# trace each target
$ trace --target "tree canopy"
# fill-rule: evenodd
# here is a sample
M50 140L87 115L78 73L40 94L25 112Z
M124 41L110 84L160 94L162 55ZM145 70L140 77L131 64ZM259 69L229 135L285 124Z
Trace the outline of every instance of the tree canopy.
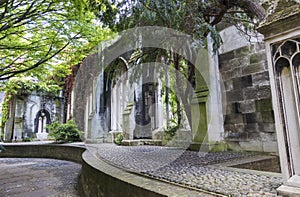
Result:
M89 10L85 1L77 0L30 0L26 1L18 0L0 0L0 81L4 81L14 76L31 76L41 80L48 77L49 81L49 75L56 75L54 77L64 76L68 71L69 66L77 63L82 60L85 56L92 52L92 50L101 40L106 39L111 35L109 29L104 29L95 17L94 13Z
M265 13L263 8L260 5L257 0L175 0L122 0L88 0L93 10L103 23L113 29L119 31L138 26L161 26L175 29L182 32L192 35L202 43L210 32L215 45L215 49L219 47L221 41L214 27L222 21L238 26L240 30L248 31L251 27L252 31L264 17Z

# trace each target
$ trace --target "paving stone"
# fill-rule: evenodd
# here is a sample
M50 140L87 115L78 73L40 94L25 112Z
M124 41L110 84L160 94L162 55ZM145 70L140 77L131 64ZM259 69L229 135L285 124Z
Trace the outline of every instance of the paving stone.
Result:
M282 177L270 175L246 173L245 171L232 170L214 165L226 161L244 158L253 157L253 154L236 152L218 152L214 153L196 152L187 151L179 148L169 147L145 146L128 147L118 146L111 144L99 144L97 155L110 163L132 171L168 181L226 195L239 196L276 196L276 188L282 184ZM0 176L0 182L10 177L15 178L20 172L20 177L26 177L25 168L31 175L29 179L20 179L16 181L12 184L6 183L6 187L0 187L0 196L44 196L64 196L68 197L77 196L76 185L77 179L81 166L72 162L44 159L0 159L0 171L5 176ZM26 185L21 185L26 180ZM10 169L14 172L10 174ZM24 188L23 193L20 188Z
M276 188L282 184L282 178L278 176L268 176L261 174L260 175L231 170L220 167L216 167L214 164L231 160L252 157L253 155L248 153L232 152L227 152L205 153L188 151L177 148L164 147L144 146L127 147L112 145L114 144L99 144L98 147L98 155L103 159L120 167L156 178L161 179L180 184L226 195L239 196L276 196Z
M2 172L0 178L0 196L3 197L37 197L48 196L75 197L79 196L76 188L78 180L78 176L81 169L81 165L76 163L72 162L50 159L37 159L15 158L0 158L0 172Z

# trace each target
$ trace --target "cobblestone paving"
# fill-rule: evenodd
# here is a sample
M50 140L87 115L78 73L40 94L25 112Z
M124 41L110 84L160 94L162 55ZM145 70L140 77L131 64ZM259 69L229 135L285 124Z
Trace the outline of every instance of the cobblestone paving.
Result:
M230 196L276 196L276 188L282 184L282 180L281 177L271 173L253 173L243 172L239 170L232 170L229 168L222 168L212 165L222 162L230 160L251 157L254 155L247 153L236 153L232 152L212 153L203 153L187 151L175 148L148 146L140 146L132 147L116 146L112 144L100 144L98 147L98 151L97 156L113 164L123 168L157 178L197 188Z
M81 169L81 165L73 162L59 160L49 159L38 159L16 158L0 158L0 196L3 197L75 197L79 196L76 189L78 180L78 176Z

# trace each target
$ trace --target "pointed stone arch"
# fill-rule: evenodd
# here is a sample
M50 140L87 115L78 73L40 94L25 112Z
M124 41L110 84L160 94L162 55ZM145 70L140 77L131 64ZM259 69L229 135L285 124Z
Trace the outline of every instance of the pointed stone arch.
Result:
M39 128L43 128L42 129L41 133L42 131L43 133L44 127L46 132L47 133L49 133L49 131L46 127L46 126L47 125L51 124L51 117L49 112L45 109L42 109L37 112L36 117L34 121L34 133L38 133L39 132ZM43 121L45 118L46 125L45 125L43 125Z

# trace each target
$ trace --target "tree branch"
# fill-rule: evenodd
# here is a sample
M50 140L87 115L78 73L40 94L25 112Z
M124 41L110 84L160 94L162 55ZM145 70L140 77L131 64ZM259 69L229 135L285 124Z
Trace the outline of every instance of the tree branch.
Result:
M0 74L0 81L2 80L6 80L16 75L21 73L26 72L35 68L51 59L65 49L70 43L71 42L67 42L63 47L48 57L43 58L33 65L25 69L23 69L15 71L11 71L6 73ZM48 56L49 55L51 51L53 46L51 45L49 48L48 52L46 56Z

